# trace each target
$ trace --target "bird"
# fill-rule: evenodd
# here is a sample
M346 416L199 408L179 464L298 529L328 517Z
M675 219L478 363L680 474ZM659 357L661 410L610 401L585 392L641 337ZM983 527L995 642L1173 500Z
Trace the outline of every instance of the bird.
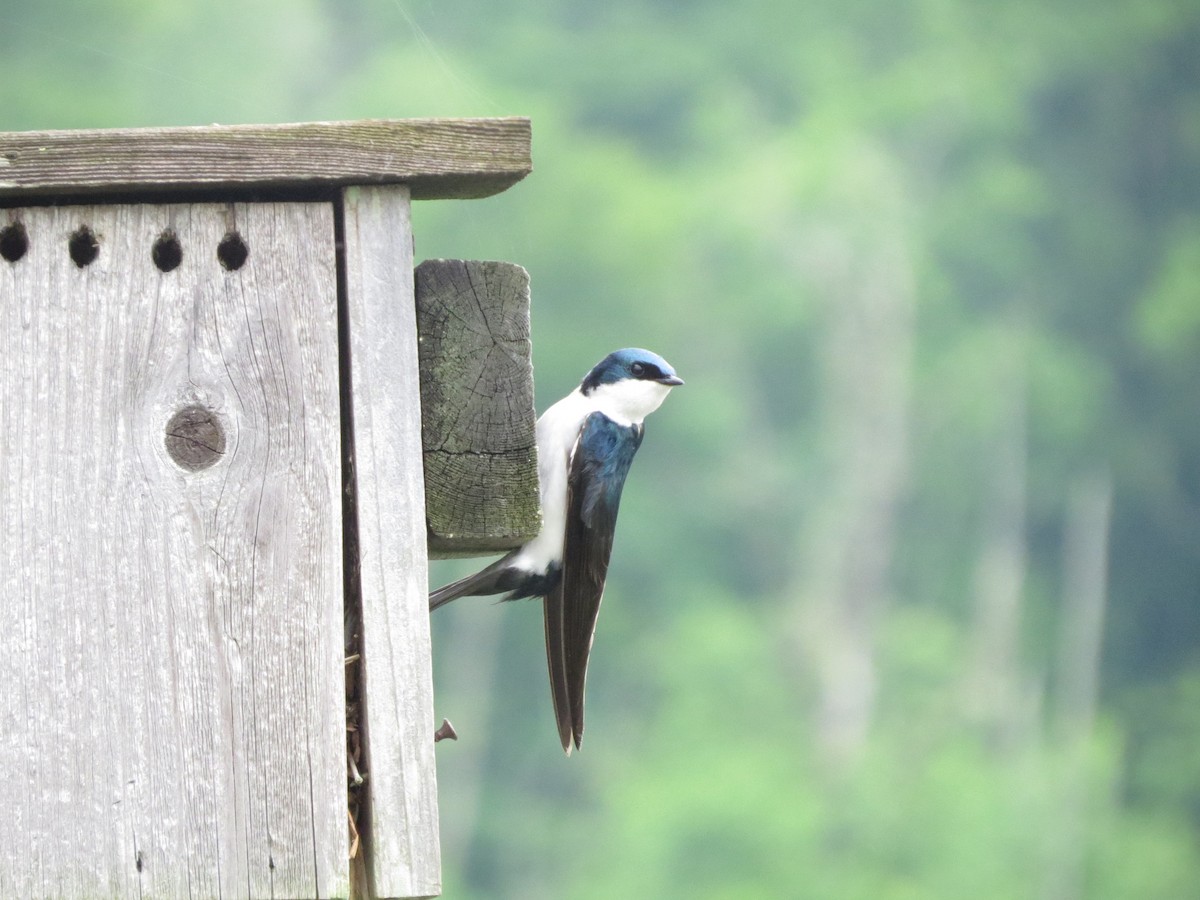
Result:
M657 410L672 389L684 383L670 364L658 354L641 348L626 348L609 353L589 371L575 390L548 408L535 424L542 523L538 535L478 572L434 590L428 598L431 611L462 596L505 594L502 601L542 597L550 687L558 734L565 754L581 747L584 724L584 692L586 672L608 569L621 494L633 459L643 440L645 417Z

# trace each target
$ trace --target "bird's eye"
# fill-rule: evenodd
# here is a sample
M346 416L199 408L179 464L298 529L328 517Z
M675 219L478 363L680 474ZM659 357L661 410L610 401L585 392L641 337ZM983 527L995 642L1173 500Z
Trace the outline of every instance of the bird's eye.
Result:
M631 365L630 370L635 377L640 377L645 374L646 368L641 362L636 362Z

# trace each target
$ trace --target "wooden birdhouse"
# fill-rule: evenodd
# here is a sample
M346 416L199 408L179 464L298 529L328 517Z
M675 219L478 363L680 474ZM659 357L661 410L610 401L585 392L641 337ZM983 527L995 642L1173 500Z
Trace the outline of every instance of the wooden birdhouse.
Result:
M426 569L429 547L445 555L502 549L525 541L538 529L527 282L516 265L438 260L414 270L410 199L475 198L503 191L530 171L528 120L499 118L0 134L0 791L0 897L417 897L441 892Z

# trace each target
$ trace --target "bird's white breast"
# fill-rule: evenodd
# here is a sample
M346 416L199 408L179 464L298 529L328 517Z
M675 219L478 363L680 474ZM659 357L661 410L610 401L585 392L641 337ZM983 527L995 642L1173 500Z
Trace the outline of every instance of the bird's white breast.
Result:
M600 412L621 426L641 424L644 418L659 407L669 392L669 386L642 380L625 380L613 384L599 385L586 396L578 389L549 408L537 422L536 431L543 526L537 537L525 545L513 561L514 565L527 571L542 573L551 563L561 561L566 523L567 483L571 457L584 420L593 412Z
M536 427L542 527L537 537L525 545L513 562L520 569L541 573L553 562L561 561L566 520L567 482L570 458L585 418L593 411L584 396L576 390L552 406L539 418Z

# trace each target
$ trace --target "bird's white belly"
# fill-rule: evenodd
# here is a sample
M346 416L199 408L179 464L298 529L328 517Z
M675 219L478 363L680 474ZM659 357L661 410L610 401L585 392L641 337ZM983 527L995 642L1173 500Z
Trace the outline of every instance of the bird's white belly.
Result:
M537 422L536 431L542 517L542 527L537 537L525 545L512 562L518 567L529 572L545 572L550 565L561 561L566 522L567 484L570 458L584 420L593 410L586 398L576 390L549 408Z
M597 386L587 397L578 388L548 409L537 422L536 432L542 515L542 528L537 537L525 545L513 559L514 566L529 572L544 573L551 564L561 562L566 523L567 485L570 461L584 421L592 412L600 412L620 425L640 424L646 415L659 407L670 388L657 382L623 381L617 383Z

